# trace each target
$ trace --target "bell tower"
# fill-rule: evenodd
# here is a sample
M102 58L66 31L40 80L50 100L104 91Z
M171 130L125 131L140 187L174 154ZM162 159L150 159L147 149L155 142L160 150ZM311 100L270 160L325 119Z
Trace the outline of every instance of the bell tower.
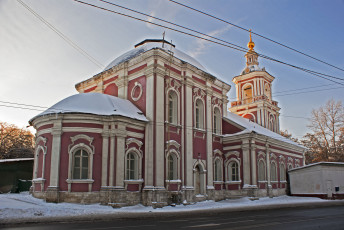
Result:
M235 113L277 133L279 133L279 111L278 102L272 100L272 83L275 78L266 71L265 68L259 68L258 55L254 50L255 44L252 40L252 35L250 29L250 40L247 45L249 49L245 55L246 61L246 66L240 75L237 76L232 79L236 86L236 94L237 100L231 103L231 107L228 111Z

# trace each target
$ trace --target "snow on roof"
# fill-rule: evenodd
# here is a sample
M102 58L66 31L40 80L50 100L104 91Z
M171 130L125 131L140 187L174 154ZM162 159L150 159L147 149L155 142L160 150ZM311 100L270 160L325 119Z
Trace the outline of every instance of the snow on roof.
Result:
M305 165L301 167L293 168L295 169L291 169L288 171L292 171L306 168L317 166L319 165L322 166L320 165L325 166L335 166L344 167L344 163L342 162L316 162L318 163L308 164L310 165Z
M2 159L1 158L0 163L8 162L12 162L25 161L32 161L35 159L33 158L18 158L14 159Z
M140 55L141 54L152 49L160 49L168 53L172 51L174 56L175 57L192 65L201 70L205 72L208 72L199 62L192 57L185 53L177 49L171 45L165 43L163 49L162 45L163 43L159 41L152 41L148 43L143 43L143 45L138 46L132 50L129 51L120 56L111 62L104 70L104 71L109 69L119 64L129 60Z
M248 70L247 72L247 67L245 67L241 74L242 75L246 74L250 72L261 71L265 71L265 68L263 67L261 68L257 65L250 65L248 66Z
M256 132L257 133L277 140L281 141L298 146L299 147L305 148L304 146L300 145L295 142L276 133L268 129L263 127L258 124L240 116L228 111L226 117L224 117L224 118L234 122L235 123L243 127L244 129L243 131L233 134L227 134L224 136L234 136L246 133Z
M70 96L57 103L45 111L39 114L30 120L31 123L35 118L50 114L63 113L82 113L99 115L103 115L107 116L114 115L122 116L139 120L144 121L148 121L141 111L133 104L130 101L116 97L104 94L98 93L83 93Z

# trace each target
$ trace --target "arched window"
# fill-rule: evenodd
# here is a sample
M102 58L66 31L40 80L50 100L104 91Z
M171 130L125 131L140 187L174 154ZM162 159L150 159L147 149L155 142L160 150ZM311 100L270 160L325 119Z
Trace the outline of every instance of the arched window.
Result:
M173 124L177 124L178 120L178 98L175 92L171 91L170 91L168 95L168 122Z
M177 159L176 155L171 153L171 154L168 155L167 164L167 180L177 180L178 178L177 173L178 167Z
M248 84L244 86L243 89L243 97L244 103L251 103L253 100L253 92L252 85Z
M195 127L201 129L205 128L204 127L204 106L202 100L198 99L196 100L195 109Z
M271 127L269 127L271 131L275 131L275 120L272 114L270 117L269 126Z
M75 151L73 158L72 179L90 179L89 176L89 154L86 150L82 149L79 149Z
M292 169L293 169L293 168L292 164L288 164L288 171Z
M137 180L138 178L138 159L137 154L133 152L129 152L127 155L126 164L126 180Z
M219 109L220 108L214 108L214 115L213 132L219 134L221 133L221 113Z
M277 181L277 169L276 164L275 162L271 162L270 171L271 177L271 181Z
M220 159L216 159L215 161L214 168L214 181L222 181L222 168L221 161Z
M280 181L286 181L286 172L284 163L280 164Z
M265 162L263 160L259 160L258 165L258 181L266 181L266 169Z
M233 181L232 182L236 181L240 181L239 168L239 166L237 162L236 161L232 161L234 162L229 163L228 170L228 177L229 181Z

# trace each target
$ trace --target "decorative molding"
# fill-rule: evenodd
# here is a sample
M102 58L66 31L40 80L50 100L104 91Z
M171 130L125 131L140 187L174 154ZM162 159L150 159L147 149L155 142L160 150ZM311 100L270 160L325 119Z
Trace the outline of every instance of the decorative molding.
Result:
M36 138L35 144L38 145L40 141L43 141L45 147L47 140L47 138L40 136Z
M141 148L143 144L141 141L135 138L128 138L126 141L126 149L128 149L130 144L133 143L135 143L138 147L139 151L142 152Z
M142 92L143 92L141 83L140 83L136 81L134 84L134 86L131 91L131 97L134 101L138 101L141 97L142 96ZM139 94L137 97L134 96L135 92L137 89L137 87L139 91L140 89Z
M201 130L194 128L194 137L205 139L205 131L203 130ZM199 132L203 133L201 135L197 135L198 132L199 134Z
M277 159L277 157L274 153L270 153L270 158L272 159L274 159L272 158Z
M222 156L224 155L223 152L218 149L215 149L213 152L213 156L214 158L216 154L220 154L218 155Z
M68 151L70 155L72 151L70 150L74 149L73 150L77 147L83 147L87 146L89 149L91 154L94 154L95 148L92 144L94 138L86 135L84 134L78 134L78 135L71 137L70 138L72 142L68 147ZM86 145L83 143L82 143L75 145L74 142L80 139L83 139L88 141L89 143L90 144Z
M212 103L215 107L216 105L219 106L221 109L222 105L222 100L221 99L216 97L212 97Z
M231 155L235 155L236 157L240 159L240 155L239 151L232 151L225 153L225 155L226 159L227 158Z
M166 86L166 90L165 88L166 92L167 92L167 91L172 89L179 93L179 88L181 87L181 83L180 83L176 80L170 77L170 78L167 79L166 84L167 82Z
M258 158L263 157L265 160L266 154L263 152L259 152L258 154Z
M181 146L177 141L173 140L168 140L170 141L166 141L166 146L173 146L179 151L180 146Z
M195 88L197 87L193 88L193 95L194 93L193 98L194 103L198 97L199 98L203 101L204 104L204 96L206 95L205 91L199 88Z

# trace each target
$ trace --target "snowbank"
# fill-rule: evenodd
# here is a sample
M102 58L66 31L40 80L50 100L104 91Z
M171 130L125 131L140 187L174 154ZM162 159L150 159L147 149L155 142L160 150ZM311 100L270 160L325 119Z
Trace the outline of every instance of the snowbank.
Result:
M293 197L283 196L272 198L265 197L252 201L248 197L237 199L225 200L220 202L208 201L201 202L190 205L178 205L174 207L168 206L163 208L155 209L141 205L132 206L115 209L109 206L105 206L98 204L85 205L83 204L59 203L47 203L40 199L36 199L26 192L27 193L15 194L0 194L0 223L9 222L13 220L17 221L21 219L37 219L51 217L72 217L92 215L136 213L163 212L180 212L200 210L213 210L223 208L233 208L233 209L258 206L259 207L267 207L272 205L276 205L305 203L328 202L328 201L317 198L303 197Z

